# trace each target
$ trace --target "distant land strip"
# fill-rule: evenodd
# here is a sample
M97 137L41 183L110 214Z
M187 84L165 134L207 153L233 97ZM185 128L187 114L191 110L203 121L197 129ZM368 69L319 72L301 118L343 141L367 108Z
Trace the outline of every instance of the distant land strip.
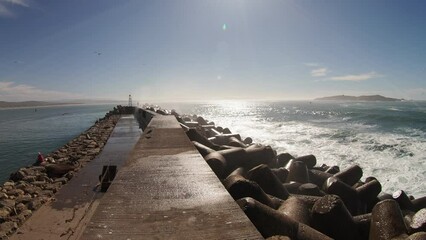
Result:
M335 96L331 96L327 97L317 98L314 100L321 100L340 101L404 101L404 99L391 98L382 96L380 95L375 95L355 96L350 96L342 95L339 95Z
M14 102L0 101L0 108L9 108L28 107L35 107L50 106L67 105L82 104L80 103L72 102L68 103L64 102L65 103L59 102L54 102L36 101L32 101Z

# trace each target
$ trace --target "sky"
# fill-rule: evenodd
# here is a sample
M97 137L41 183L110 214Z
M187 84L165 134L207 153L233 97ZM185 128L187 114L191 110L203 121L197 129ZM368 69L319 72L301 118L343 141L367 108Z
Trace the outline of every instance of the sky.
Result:
M0 0L0 101L95 99L126 100L130 93L134 100L146 102L159 101L198 101L244 99L257 100L296 100L335 95L366 95L379 94L392 97L426 101L426 1L366 0L293 1L227 0L160 0L156 1L76 0L59 1L49 0Z

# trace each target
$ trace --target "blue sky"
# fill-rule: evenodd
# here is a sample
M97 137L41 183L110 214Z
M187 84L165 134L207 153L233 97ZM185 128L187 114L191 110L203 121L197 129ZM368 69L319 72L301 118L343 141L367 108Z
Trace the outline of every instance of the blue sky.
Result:
M225 0L221 1L163 1L69 0L65 1L41 0L0 0L0 101L84 99L126 99L129 93L136 99L144 102L165 101L244 99L311 99L317 97L340 94L353 95L380 94L392 97L426 100L426 1L363 0L353 1L256 1Z

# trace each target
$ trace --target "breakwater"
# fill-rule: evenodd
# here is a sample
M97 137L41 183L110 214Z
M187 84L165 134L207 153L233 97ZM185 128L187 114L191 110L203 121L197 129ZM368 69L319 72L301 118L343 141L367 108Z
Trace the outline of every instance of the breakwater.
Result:
M75 138L55 151L46 155L44 163L20 168L19 170L11 174L9 180L4 183L0 188L0 238L2 239L13 233L23 223L38 209L44 204L55 200L54 197L55 193L71 180L77 172L99 154L105 145L119 118L120 114L128 112L128 109L118 106L106 114L104 118L98 120L95 124Z
M341 170L337 166L318 165L314 155L294 156L288 153L278 153L270 147L256 143L249 137L243 139L240 135L197 116L180 115L175 112L153 108L137 109L135 117L145 132L132 151L129 158L125 157L120 161L127 159L106 193L94 202L92 198L86 202L87 209L76 210L77 202L69 203L67 197L63 198L62 205L53 212L58 216L36 216L39 211L27 222L27 232L20 229L13 239L30 239L34 231L45 235L46 229L59 228L63 229L50 232L51 239L92 239L100 237L107 239L127 238L136 239L154 238L191 239L258 239L262 237L273 239L390 239L423 239L425 234L425 198L413 198L400 191L390 194L381 193L381 183L371 176L362 181L363 170L357 165ZM70 190L71 194L85 194L86 189L92 189L93 181L80 189ZM39 219L55 218L60 219L53 224L45 222L38 223ZM63 189L58 189L58 193L72 185L78 177L77 173ZM61 178L48 175L46 166L45 171L50 182ZM83 219L77 223L81 228L68 226L77 219ZM81 165L66 164L76 169L68 172L76 172ZM122 108L122 112L131 113L134 108ZM115 144L122 144L124 139L112 139ZM117 146L112 146L108 155L117 151ZM92 169L99 170L102 162ZM67 217L63 217L64 210L69 212ZM13 228L17 226L16 222L11 224ZM79 174L91 167L87 166ZM83 186L80 181L75 186ZM7 217L15 217L14 212ZM115 117L108 113L107 118ZM125 136L118 132L116 136ZM93 171L88 172L94 178ZM67 201L69 206L63 206Z
M231 195L265 238L278 239L331 239L426 239L426 197L415 198L408 196L402 189L391 194L382 192L381 184L375 177L368 177L362 182L363 169L357 164L342 170L337 166L317 165L316 157L312 155L294 157L289 153L278 153L268 146L253 143L250 137L242 139L240 135L232 132L227 128L223 128L196 115L190 116L175 114L185 130L188 136Z

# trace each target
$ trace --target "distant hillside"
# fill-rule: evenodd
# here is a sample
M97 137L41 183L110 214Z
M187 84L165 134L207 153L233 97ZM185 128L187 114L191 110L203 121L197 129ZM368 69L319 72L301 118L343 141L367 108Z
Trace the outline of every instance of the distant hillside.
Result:
M12 102L0 101L0 108L7 108L26 107L31 107L48 106L61 105L72 104L76 104L74 103L57 103L53 102L35 101L30 101L16 102Z
M379 95L358 96L351 96L339 95L337 96L333 96L320 98L314 99L317 100L321 100L340 101L402 101L403 99L390 98Z

